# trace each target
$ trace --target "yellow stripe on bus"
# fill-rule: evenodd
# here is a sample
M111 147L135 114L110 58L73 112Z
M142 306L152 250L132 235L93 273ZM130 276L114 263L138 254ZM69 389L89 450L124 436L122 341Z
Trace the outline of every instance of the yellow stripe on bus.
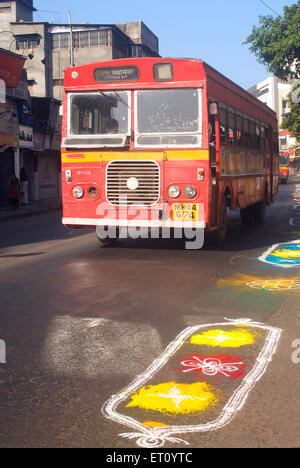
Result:
M148 160L161 161L166 160L170 161L193 160L209 160L209 150L175 150L177 151L153 152L81 152L77 152L62 153L62 163L87 163L104 161L108 162L114 160Z

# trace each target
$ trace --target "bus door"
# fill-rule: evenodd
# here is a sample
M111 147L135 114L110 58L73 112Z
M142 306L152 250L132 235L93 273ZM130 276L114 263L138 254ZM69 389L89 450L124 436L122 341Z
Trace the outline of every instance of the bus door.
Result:
M218 204L218 194L217 187L219 167L218 162L219 160L218 133L219 126L218 109L217 103L213 102L209 102L209 150L210 172L210 222L211 226L217 226L218 220L218 212L217 208Z

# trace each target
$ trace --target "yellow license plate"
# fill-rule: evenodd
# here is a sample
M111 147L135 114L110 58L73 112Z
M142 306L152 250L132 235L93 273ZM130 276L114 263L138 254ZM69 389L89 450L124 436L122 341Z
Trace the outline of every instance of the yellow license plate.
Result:
M195 203L177 203L172 205L173 216L173 220L176 221L199 221L199 204Z

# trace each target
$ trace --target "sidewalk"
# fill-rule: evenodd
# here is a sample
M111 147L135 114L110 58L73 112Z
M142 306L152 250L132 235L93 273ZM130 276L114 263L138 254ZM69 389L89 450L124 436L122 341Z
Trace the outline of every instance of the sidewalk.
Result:
M31 202L26 205L21 205L18 210L14 210L10 208L6 208L0 209L0 223L9 220L30 216L32 216L49 213L49 212L61 210L62 208L62 203L61 198L51 198L53 199L48 199Z

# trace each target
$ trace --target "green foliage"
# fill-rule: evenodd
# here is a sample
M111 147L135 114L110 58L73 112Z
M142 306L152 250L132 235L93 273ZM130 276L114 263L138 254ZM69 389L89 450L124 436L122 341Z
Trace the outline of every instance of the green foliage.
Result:
M289 105L290 111L285 117L280 128L289 130L296 138L299 143L300 141L300 84L298 79L297 84L289 95Z
M252 32L246 40L244 44L251 44L249 50L255 54L259 63L265 65L269 72L273 73L279 78L283 80L287 80L291 78L300 78L300 0L290 7L284 7L284 16L273 18L271 15L259 17L259 27L254 26Z

